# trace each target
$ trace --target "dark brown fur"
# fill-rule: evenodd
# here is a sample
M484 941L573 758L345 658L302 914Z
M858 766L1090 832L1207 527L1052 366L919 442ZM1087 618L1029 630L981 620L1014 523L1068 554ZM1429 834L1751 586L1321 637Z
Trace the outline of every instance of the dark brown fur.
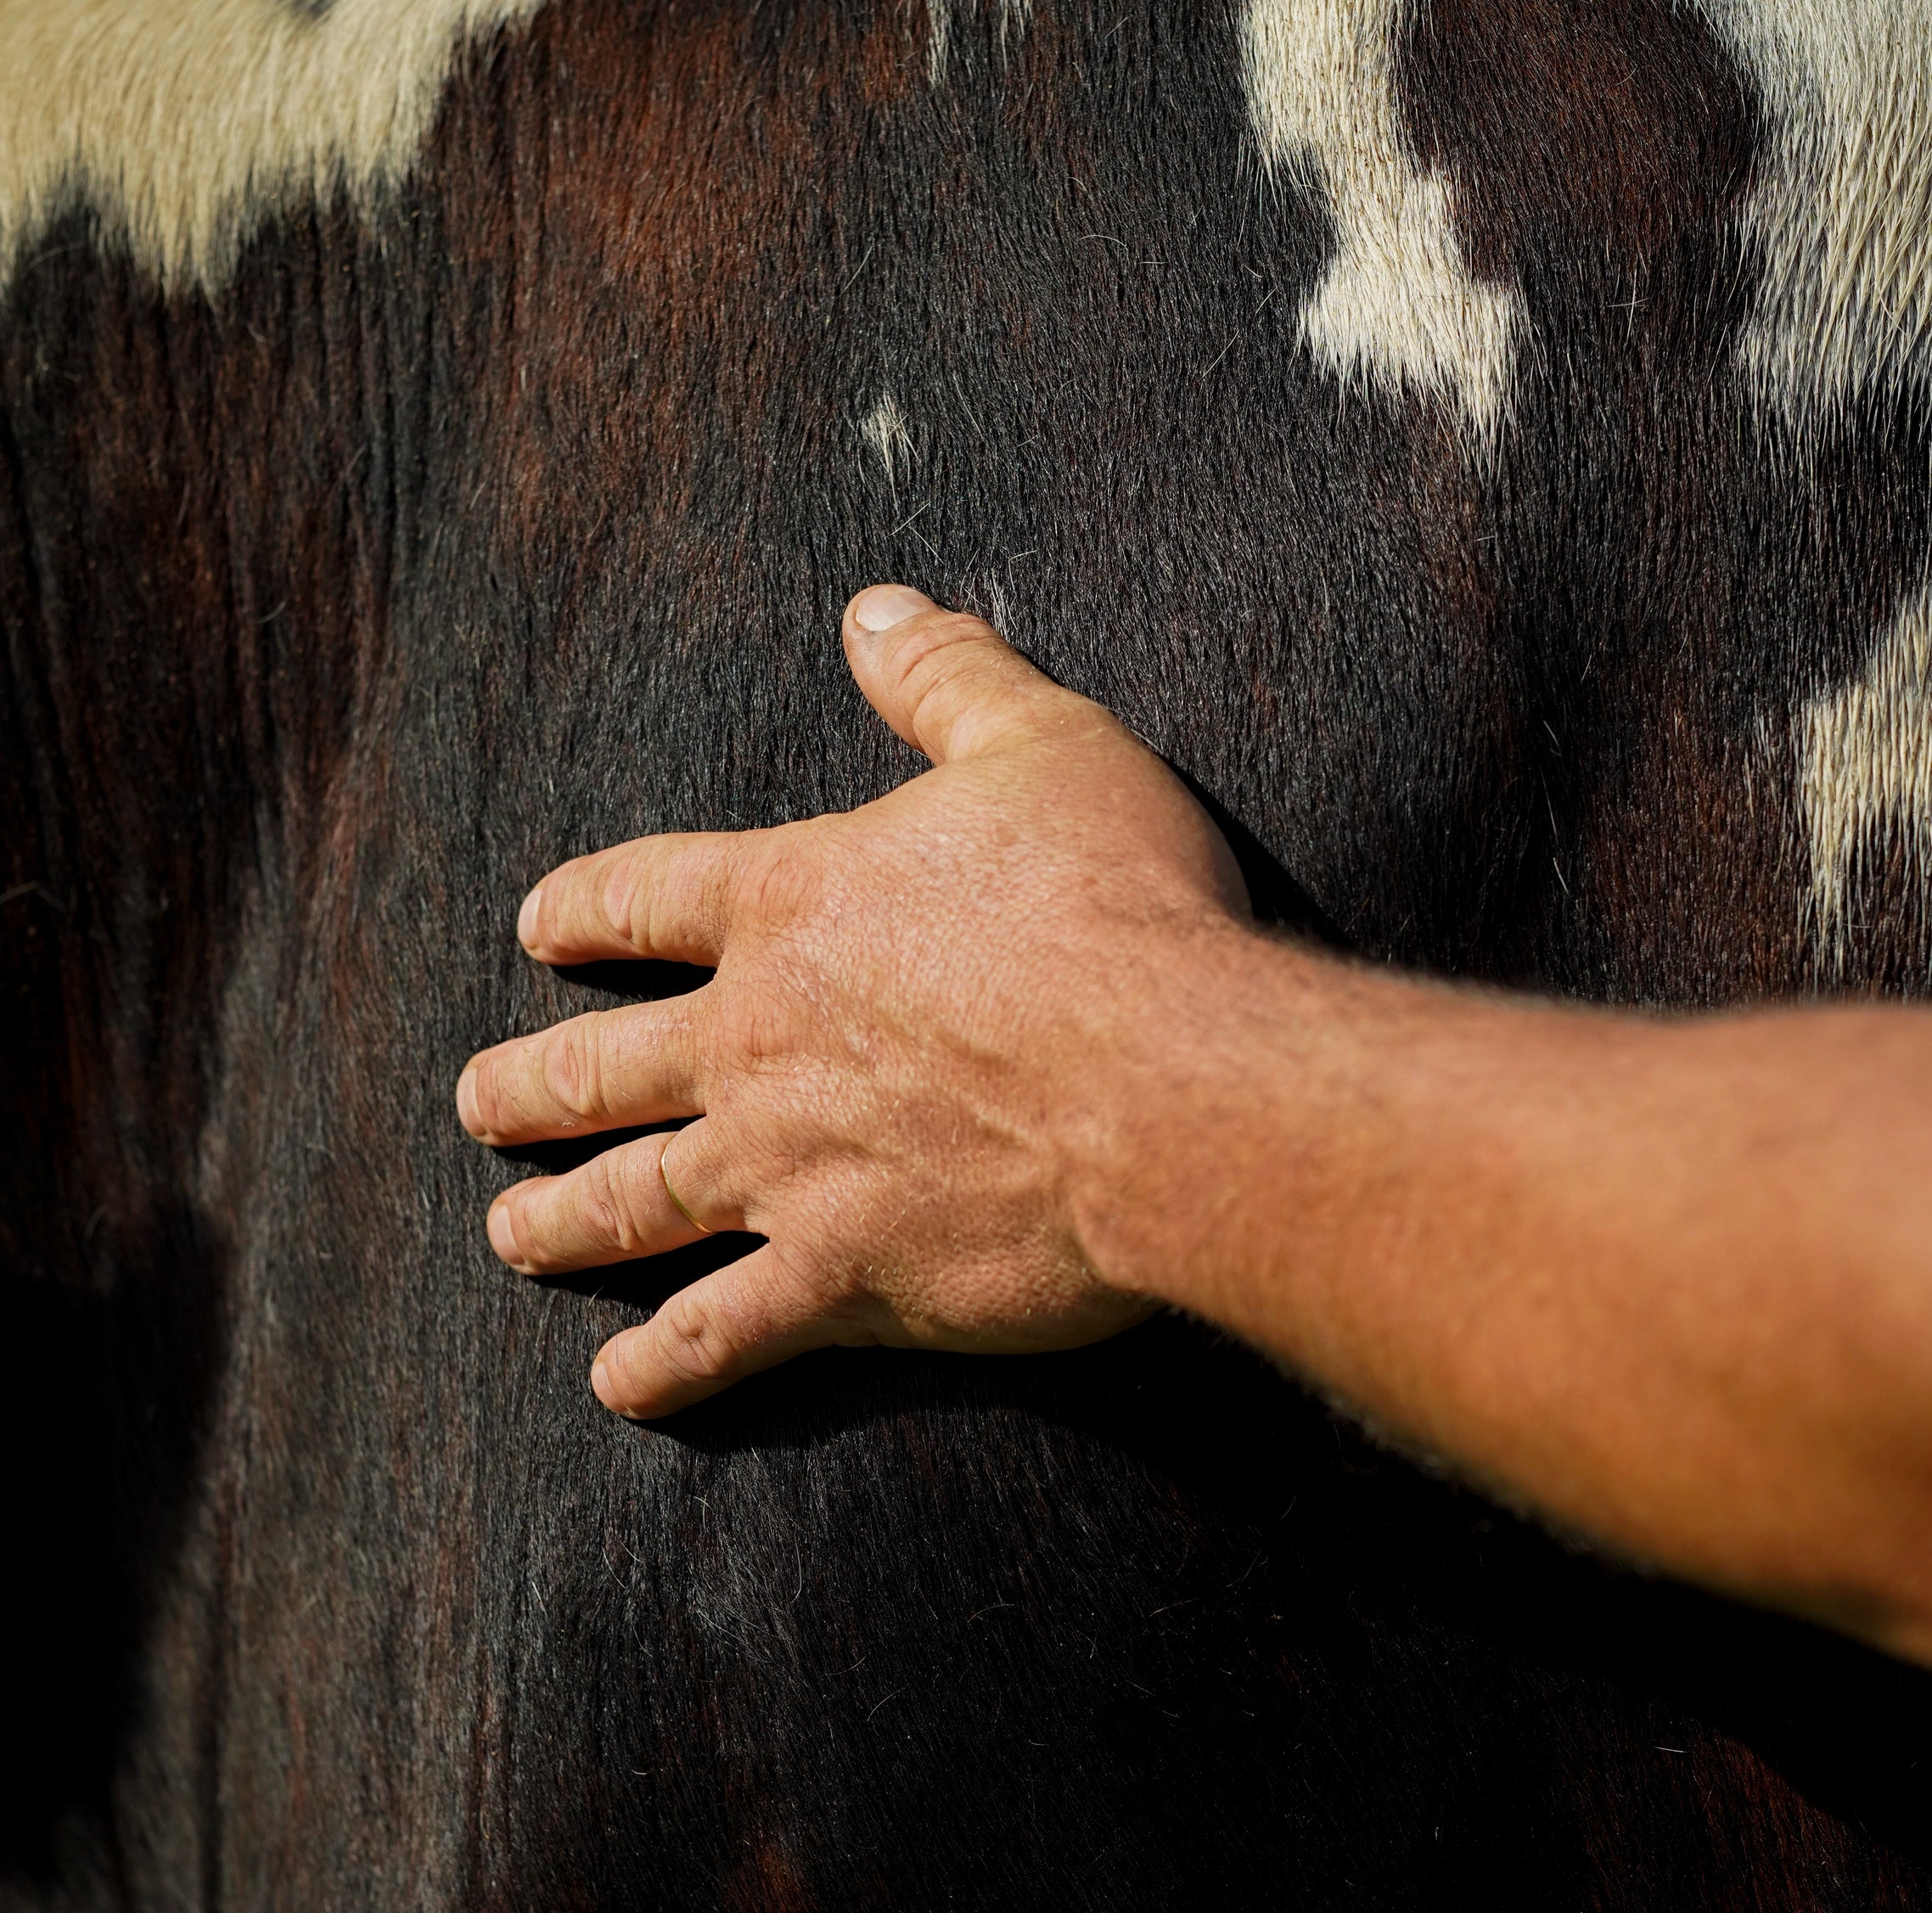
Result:
M1452 174L1477 269L1520 283L1542 344L1493 471L1463 455L1453 421L1385 393L1342 396L1295 342L1295 316L1332 244L1325 207L1259 177L1225 8L1037 5L1024 33L959 8L944 84L929 87L924 8L579 0L464 58L420 171L368 222L329 205L262 231L221 294L166 300L76 212L0 308L0 736L11 1432L20 1557L4 1827L14 1904L497 1907L1914 1906L1929 1903L1927 1680L1813 1632L1610 1570L1373 1447L1244 1355L1171 1320L1071 1357L994 1362L837 1353L793 1366L659 1429L613 1422L586 1392L590 1353L702 1258L548 1291L504 1276L480 1234L488 1194L519 1173L461 1137L450 1086L475 1046L678 977L533 973L508 935L522 888L557 858L645 829L754 825L861 801L914 769L845 678L835 625L851 589L892 575L987 610L1051 670L1121 711L1231 815L1257 881L1366 953L1593 996L1704 1004L1806 985L1788 729L1794 695L1846 678L1927 544L1924 423L1864 418L1802 492L1720 373L1756 272L1726 237L1761 134L1748 87L1684 15L1659 6L1421 8L1402 59L1408 137ZM1895 988L1924 975L1923 902L1902 893L1862 932L1852 981ZM911 422L913 467L890 486L858 423L890 391Z

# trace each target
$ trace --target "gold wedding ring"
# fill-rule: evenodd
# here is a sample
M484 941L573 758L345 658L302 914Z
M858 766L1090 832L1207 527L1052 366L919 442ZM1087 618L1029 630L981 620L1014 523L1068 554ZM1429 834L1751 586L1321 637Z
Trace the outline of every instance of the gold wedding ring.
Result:
M664 1162L664 1154L667 1152L660 1152L660 1175L666 1192L671 1204L689 1225L704 1235L714 1232L698 1220L681 1199L670 1182Z

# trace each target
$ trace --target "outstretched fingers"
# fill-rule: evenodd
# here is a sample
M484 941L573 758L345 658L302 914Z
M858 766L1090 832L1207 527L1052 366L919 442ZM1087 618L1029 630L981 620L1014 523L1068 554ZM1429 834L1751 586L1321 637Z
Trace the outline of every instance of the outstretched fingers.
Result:
M720 1391L745 1377L819 1347L867 1344L877 1338L855 1317L828 1306L823 1294L794 1273L777 1248L769 1244L671 1296L649 1321L614 1338L600 1350L592 1372L592 1387L604 1405L632 1418L648 1419L667 1415Z
M748 859L767 832L671 834L641 839L567 862L548 874L524 900L518 919L518 937L531 956L548 964L654 958L716 967L732 926L739 887Z

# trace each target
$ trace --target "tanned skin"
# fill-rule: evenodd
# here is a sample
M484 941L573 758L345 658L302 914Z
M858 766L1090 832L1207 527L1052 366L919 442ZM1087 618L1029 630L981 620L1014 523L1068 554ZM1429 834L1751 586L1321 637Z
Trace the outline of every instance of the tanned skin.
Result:
M713 1229L755 1231L767 1246L687 1287L599 1352L592 1386L620 1414L660 1417L799 1352L834 1343L1027 1352L1087 1343L1174 1304L1239 1332L1379 1423L1563 1525L1705 1584L1825 1619L1900 1654L1932 1664L1932 1019L1910 1007L1819 1007L1669 1018L1551 1005L1345 964L1256 930L1228 847L1182 785L1107 712L1047 681L981 623L891 585L855 597L843 621L851 668L873 705L935 768L864 809L762 832L649 838L563 865L525 900L518 934L544 963L657 956L716 968L691 996L582 1017L478 1055L458 1085L458 1112L473 1136L499 1146L696 1116L687 1127L615 1147L570 1175L522 1181L491 1208L489 1239L513 1267L539 1276L667 1251Z

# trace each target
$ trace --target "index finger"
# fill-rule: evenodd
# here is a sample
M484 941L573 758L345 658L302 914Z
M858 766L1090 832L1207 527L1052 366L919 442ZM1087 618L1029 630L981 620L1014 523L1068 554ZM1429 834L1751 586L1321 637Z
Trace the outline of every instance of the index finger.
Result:
M518 936L531 956L554 965L609 959L654 958L716 967L731 927L747 841L765 833L705 833L642 838L564 864L547 875L524 900L518 918Z

